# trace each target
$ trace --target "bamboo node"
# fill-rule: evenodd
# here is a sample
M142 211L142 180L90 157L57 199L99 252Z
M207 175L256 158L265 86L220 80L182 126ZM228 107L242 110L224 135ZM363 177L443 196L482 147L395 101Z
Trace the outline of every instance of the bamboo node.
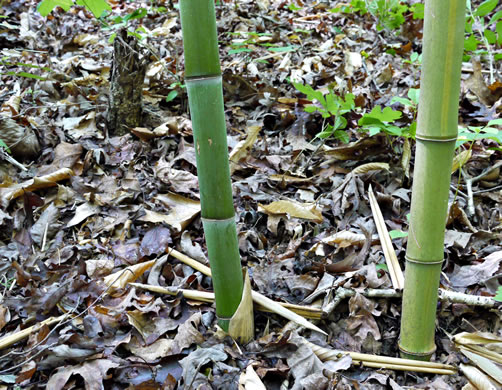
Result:
M434 265L441 264L445 261L444 258L440 260L426 261L421 260L417 259L414 259L406 255L405 258L405 259L407 262L414 263L422 265Z
M415 136L416 140L424 141L437 142L450 142L455 141L456 143L457 137L458 136L441 138L439 137L434 137L423 135L416 134Z

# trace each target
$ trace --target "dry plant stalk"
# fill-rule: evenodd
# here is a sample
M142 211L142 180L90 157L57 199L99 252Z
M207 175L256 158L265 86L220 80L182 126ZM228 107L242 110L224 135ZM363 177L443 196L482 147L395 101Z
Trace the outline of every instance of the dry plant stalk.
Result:
M445 375L452 375L458 373L454 366L438 363L434 363L422 361L381 356L329 349L318 346L305 340L305 342L322 361L331 360L335 361L348 354L351 357L354 364L360 364L367 367L405 371L410 371L428 373L433 373Z
M129 285L154 292L176 296L179 292L187 299L210 303L214 303L214 293L193 290L173 288L169 288L158 286L139 283L129 283ZM297 305L281 302L277 303L289 310L290 310L303 317L310 319L321 319L322 312L321 309L313 307ZM257 310L265 312L275 312L271 310L255 302Z
M368 190L368 195L370 200L370 204L380 240L384 253L389 272L394 289L404 289L404 276L400 266L396 255L380 209L377 201L372 189L371 184Z
M302 326L321 333L326 334L323 330L309 322L303 317L299 315L257 292L253 291L252 293L253 301L282 316L285 318L297 323ZM166 252L182 262L188 265L207 276L211 276L211 272L210 268L204 265L174 249L170 248L166 248Z
M0 341L0 350L10 346L26 338L35 332L39 330L42 326L46 325L48 326L58 322L63 321L67 318L68 314L64 314L57 317L52 317L45 320L41 322L22 330L4 337Z

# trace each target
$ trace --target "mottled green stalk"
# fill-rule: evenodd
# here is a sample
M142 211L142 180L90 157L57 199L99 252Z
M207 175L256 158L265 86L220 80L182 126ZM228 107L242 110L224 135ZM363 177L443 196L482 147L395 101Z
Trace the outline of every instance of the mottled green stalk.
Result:
M196 153L203 223L210 262L216 303L216 310L220 325L227 331L229 318L233 315L241 300L243 284L235 222L228 156L227 140L222 89L222 81L219 60L214 0L180 0L180 9L185 59L185 81L187 87Z
M417 140L411 209L411 221L406 256L405 286L403 298L401 333L399 346L403 357L415 359L428 360L435 351L434 333L439 280L444 254L444 236L447 213L452 161L457 135L460 79L463 49L463 36L465 24L465 0L426 0L423 45L423 56L418 119L416 139Z

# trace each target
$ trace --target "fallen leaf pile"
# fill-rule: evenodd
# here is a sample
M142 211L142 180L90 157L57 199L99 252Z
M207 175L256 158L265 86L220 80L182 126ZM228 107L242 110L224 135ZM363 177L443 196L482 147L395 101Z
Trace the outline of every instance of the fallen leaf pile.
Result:
M172 255L171 247L202 265L209 266L202 227L194 145L184 79L184 63L178 1L128 2L110 1L113 16L125 17L142 6L146 16L128 21L128 29L140 35L150 61L143 90L143 124L121 138L108 134L105 122L113 47L111 40L118 28L110 17L108 29L80 6L65 12L58 7L45 19L36 12L37 1L5 0L0 11L0 140L13 129L31 137L30 156L17 153L0 161L0 389L36 389L43 383L47 389L386 389L449 389L475 385L483 370L483 381L500 387L501 293L502 233L501 146L491 138L465 143L457 149L452 178L436 335L435 371L407 372L393 360L375 364L365 356L398 357L401 304L400 273L404 267L413 170L414 139L379 134L371 137L357 125L362 115L378 106L402 110L395 124L406 129L415 119L415 112L391 100L420 87L420 67L411 60L413 53L421 53L422 21L408 12L399 30L376 29L380 21L369 13L333 11L350 3L261 0L218 1L216 5L232 180L242 265L248 269L255 305L254 340L244 345L233 340L216 328L210 277ZM501 116L500 89L502 61L491 63L496 82L489 81L487 57L480 62L464 62L459 120L462 126L483 126ZM292 85L293 81L336 96L354 95L355 109L347 113L346 144L336 138L318 139L326 120L319 113L303 109L314 103ZM280 307L302 314L313 325L309 330L257 304L278 301ZM473 334L491 342L476 349L464 334Z

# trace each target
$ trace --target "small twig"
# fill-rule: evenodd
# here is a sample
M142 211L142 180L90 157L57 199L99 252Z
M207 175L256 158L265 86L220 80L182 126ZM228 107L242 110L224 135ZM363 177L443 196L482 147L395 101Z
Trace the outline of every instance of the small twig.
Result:
M334 310L343 299L355 296L358 293L369 298L402 298L402 291L398 291L393 289L366 289L361 291L339 287L336 290L335 296L331 302L323 307L323 318L329 317ZM438 291L438 296L441 301L446 301L452 303L461 303L473 306L478 306L488 308L496 307L498 304L492 297L478 296L451 291L439 288Z
M472 188L472 184L480 180L494 170L502 166L502 161L499 161L491 167L487 169L477 176L472 178L468 177L464 178L465 182L466 182L467 194L468 205L467 210L468 215L470 216L474 215L475 211L474 200ZM464 172L464 176L468 176L465 174ZM492 190L494 189L489 189Z
M18 168L24 171L26 171L28 170L24 165L20 163L10 155L1 148L0 149L0 159L3 159L7 161Z

